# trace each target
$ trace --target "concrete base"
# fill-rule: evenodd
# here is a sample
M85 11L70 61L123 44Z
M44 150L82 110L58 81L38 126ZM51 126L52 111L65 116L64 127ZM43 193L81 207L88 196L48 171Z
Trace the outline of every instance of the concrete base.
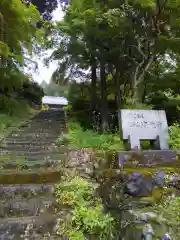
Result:
M177 155L175 151L169 150L146 150L144 151L128 151L118 152L118 156L119 166L121 166L127 163L128 164L135 162L138 164L136 165L144 166L149 165L168 164L173 163L177 161Z

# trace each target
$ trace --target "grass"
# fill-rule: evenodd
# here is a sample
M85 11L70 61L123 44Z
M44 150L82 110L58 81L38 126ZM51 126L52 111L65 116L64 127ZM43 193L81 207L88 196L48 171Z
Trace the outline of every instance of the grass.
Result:
M120 136L116 134L106 133L108 134L100 134L96 132L89 130L83 130L81 126L77 123L70 121L68 125L69 132L65 135L59 137L58 142L60 144L64 143L68 143L70 147L83 148L90 148L100 150L112 150L117 151L122 150L124 149L122 140L120 140Z

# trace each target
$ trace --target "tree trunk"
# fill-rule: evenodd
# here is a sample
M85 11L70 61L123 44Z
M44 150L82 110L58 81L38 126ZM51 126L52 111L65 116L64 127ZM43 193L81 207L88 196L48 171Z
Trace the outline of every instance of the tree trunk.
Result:
M107 132L109 130L108 117L108 109L107 92L107 87L105 71L105 62L103 56L101 56L100 63L100 84L101 100L101 126L102 132Z
M91 102L92 106L91 110L94 111L98 110L97 109L97 106L96 108L97 104L96 89L97 80L96 69L96 60L93 56L91 59Z
M134 88L133 100L133 103L138 104L142 104L143 102L144 93L145 89L144 83L143 82L139 84L137 84L139 85Z
M120 88L120 72L118 68L119 67L117 64L116 69L114 81L115 85L115 89L116 93L115 91L116 98L117 112L119 131L121 137L122 135L122 131L120 121L121 123L120 109L122 101L122 98Z
M154 55L152 55L147 61L146 65L145 65L143 70L140 70L142 63L140 63L137 67L136 65L135 73L134 71L132 82L133 82L132 87L133 85L133 103L142 103L144 93L145 89L145 84L144 79L147 72L150 68L154 60Z
M120 77L120 73L118 67L116 69L115 77L114 81L115 79L115 91L116 91L115 95L117 107L117 111L120 107L121 105L121 98L120 83L120 79L119 79Z

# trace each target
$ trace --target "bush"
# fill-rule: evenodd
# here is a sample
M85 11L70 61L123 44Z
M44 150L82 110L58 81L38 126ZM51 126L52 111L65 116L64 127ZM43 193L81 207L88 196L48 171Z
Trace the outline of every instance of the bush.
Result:
M104 213L103 206L98 198L94 196L94 191L95 189L92 184L82 178L78 177L74 177L71 179L67 179L63 182L58 185L56 191L56 195L58 203L62 205L69 206L71 210L70 218L66 216L61 226L61 235L68 237L69 240L78 240L91 239L108 240L112 239L113 235L114 225L114 219L108 214Z
M26 99L29 104L35 103L36 104L41 105L42 101L42 97L44 96L44 92L41 86L38 85L38 83L31 81L33 82L29 81L28 81L23 84L21 89L20 90L19 95L25 99Z
M123 106L124 109L134 109L143 110L141 109L146 110L152 110L153 107L151 106L153 105L141 104L136 105L138 104L134 104L129 101L130 102Z
M152 104L153 108L153 109L164 110L166 111L167 118L168 122L170 125L176 122L180 117L180 108L179 110L180 103L180 99L179 95L173 95L167 96L164 91L161 91L153 93L150 99L149 104Z
M29 113L34 111L26 102L21 100L19 102L13 99L9 99L9 98L3 96L3 98L1 95L0 102L0 132L2 132L7 128L12 126L12 125L16 126L20 121L28 117Z
M10 116L23 116L21 115L28 112L30 108L25 100L18 100L1 95L0 98L0 113L6 114Z
M120 151L118 150L123 150L123 141L120 140L120 136L116 134L108 134L110 133L104 134L100 134L96 132L89 130L83 130L79 123L69 122L68 127L69 127L69 131L66 135L62 136L59 137L58 142L60 145L64 142L68 143L71 147L84 148L90 148L104 150L115 150Z
M173 123L173 125L169 127L169 144L171 148L175 150L179 150L180 148L180 124L175 123L174 125Z
M170 233L172 236L174 240L179 240L180 238L180 210L179 212L180 206L180 197L176 197L175 199L169 200L164 201L161 205L157 205L155 208L156 211L159 216L159 218L163 219L167 225L170 229Z
M15 119L11 119L13 118L9 116L4 114L0 114L0 132L5 131L3 130L11 126L12 126L13 120Z

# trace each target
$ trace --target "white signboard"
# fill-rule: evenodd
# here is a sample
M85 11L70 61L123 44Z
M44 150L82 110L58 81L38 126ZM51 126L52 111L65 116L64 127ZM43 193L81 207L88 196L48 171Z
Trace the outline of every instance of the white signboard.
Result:
M145 140L155 140L158 136L163 142L168 142L168 126L165 111L161 110L136 110L122 109L120 114L121 118L121 123L123 138L125 140L129 139L129 137L133 137L134 139ZM168 144L166 143L166 147L164 148L168 148Z

